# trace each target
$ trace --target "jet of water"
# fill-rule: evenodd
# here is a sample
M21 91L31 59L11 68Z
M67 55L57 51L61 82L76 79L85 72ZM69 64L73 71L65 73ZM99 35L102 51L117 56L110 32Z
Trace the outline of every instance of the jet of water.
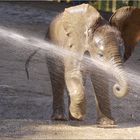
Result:
M83 61L81 60L85 59L84 64L85 65L92 66L93 68L93 65L99 68L100 69L107 71L109 67L110 66L106 64L106 65L101 61L95 60L97 59L90 58L87 56L83 56L79 58L80 54L78 52L76 53L73 52L63 48L64 47L58 47L51 43L44 40L38 39L40 38L30 37L28 36L26 37L23 35L15 32L4 27L0 27L0 36L6 38L6 41L10 42L12 41L14 43L19 43L25 45L32 46L36 48L34 49L39 49L44 50L45 53L51 57L53 55L59 56L61 58L69 57L69 56L79 60L79 61ZM21 44L20 46L18 47L22 46Z
M69 56L74 58L78 60L79 61L83 61L84 58L85 62L83 65L85 66L83 67L90 67L90 69L94 69L97 68L106 72L109 74L113 74L115 72L113 66L111 64L102 62L97 59L90 58L87 56L78 57L81 55L78 52L76 53L73 52L63 48L64 47L59 47L44 40L37 38L29 36L25 36L19 33L17 33L14 31L13 31L1 26L0 29L0 35L1 39L2 37L6 39L9 43L13 42L14 43L18 43L23 44L18 46L26 45L34 47L36 49L42 49L45 54L50 56L51 58L52 54L54 57L55 55L61 58L64 58ZM135 82L135 86L134 87L138 89L139 85L140 78L139 74L134 72L135 71L126 69L127 73L126 74L130 82L130 83L134 84ZM137 81L135 80L138 79Z

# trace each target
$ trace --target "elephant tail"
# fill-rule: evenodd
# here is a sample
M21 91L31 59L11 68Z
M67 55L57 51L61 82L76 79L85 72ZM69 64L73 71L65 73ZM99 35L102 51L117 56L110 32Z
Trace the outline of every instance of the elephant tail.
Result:
M28 72L29 63L33 57L41 48L36 49L33 53L30 54L25 63L25 70L28 81L29 79L29 70Z

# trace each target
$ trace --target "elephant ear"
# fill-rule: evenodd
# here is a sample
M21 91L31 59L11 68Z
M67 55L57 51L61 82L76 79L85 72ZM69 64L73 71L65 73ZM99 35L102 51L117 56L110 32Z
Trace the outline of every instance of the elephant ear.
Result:
M127 60L131 55L134 49L134 48L136 45L140 40L140 9L138 8L127 6L128 7L123 7L119 9L111 16L110 20L110 24L113 26L117 27L118 31L119 29L121 33L121 35L124 41L125 49L124 60Z
M92 6L88 4L80 4L82 5L75 6L68 8L67 7L63 13L63 21L62 21L64 28L68 35L69 33L70 35L71 30L75 28L72 27L76 26L74 27L78 26L77 27L87 24L88 28L91 28L91 26L94 26L98 24L101 18L101 17L98 11Z

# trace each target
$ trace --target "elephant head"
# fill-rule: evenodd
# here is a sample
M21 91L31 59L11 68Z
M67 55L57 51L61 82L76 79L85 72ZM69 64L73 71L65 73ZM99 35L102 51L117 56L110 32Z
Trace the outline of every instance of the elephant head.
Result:
M77 54L78 58L72 55L68 55L60 60L52 54L51 59L47 56L48 69L50 72L50 78L52 83L53 95L53 111L52 118L56 120L64 120L65 118L63 104L64 106L63 94L65 83L69 92L70 100L69 113L70 119L83 120L85 113L85 99L82 73L81 70L81 61L85 53L88 52L92 58L97 60L110 66L109 73L112 69L113 74L117 81L117 82L113 87L113 91L116 97L120 98L128 94L128 85L126 77L122 67L123 62L127 60L130 56L133 50L135 45L140 39L140 10L136 8L126 7L120 9L115 12L110 19L110 23L103 18L95 8L87 4L83 4L73 7L67 8L52 21L49 27L47 32L46 39L52 43L69 51ZM93 69L91 73L91 80L94 86L97 102L97 112L100 124L104 124L105 121L109 124L113 124L115 122L111 116L110 104L107 91L108 87L107 78L104 74L101 80ZM29 58L26 65L27 67L29 62L32 57L36 52L34 52ZM99 82L103 82L103 86L98 86Z
M66 33L66 38L63 44L64 47L69 45L70 50L77 52L83 55L85 51L86 52L88 51L89 52L91 57L100 60L104 63L105 62L111 64L114 69L114 75L118 82L113 87L113 91L116 96L116 97L120 98L126 95L128 91L128 85L122 67L123 60L125 47L123 41L121 37L121 34L119 30L111 26L110 25L99 13L95 8L87 4L83 4L76 7L72 7L65 10L63 14L63 24L65 35Z
M92 40L88 41L90 42L90 52L94 58L100 61L110 66L109 67L108 72L112 73L115 78L116 78L117 82L113 87L113 91L116 97L120 98L128 94L128 85L126 77L122 67L123 63L124 51L124 44L119 31L113 27L112 27L107 23L103 23L105 24L100 25L95 31L92 36L93 36Z

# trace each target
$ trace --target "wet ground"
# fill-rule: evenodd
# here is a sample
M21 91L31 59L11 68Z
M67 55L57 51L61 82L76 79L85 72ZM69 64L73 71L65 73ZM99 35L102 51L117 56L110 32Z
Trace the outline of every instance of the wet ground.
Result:
M46 65L44 53L38 52L32 60L30 64L30 80L27 80L26 74L24 69L24 65L27 58L33 51L33 48L30 48L30 46L23 47L18 44L9 43L4 39L0 39L0 139L6 139L11 138L16 139L38 139L55 138L59 139L61 138L65 139L78 138L83 139L94 139L114 139L126 139L131 138L136 139L140 138L140 97L139 90L133 89L133 85L130 86L130 92L128 96L123 99L119 100L112 96L111 95L112 109L113 118L114 117L118 124L117 128L113 129L107 129L99 128L95 125L96 117L94 94L93 88L89 79L86 86L88 104L87 107L87 113L86 120L82 122L71 121L65 122L52 122L50 119L51 112L52 94L51 85L49 77L48 70ZM45 35L49 23L55 15L61 11L63 11L64 7L69 6L63 3L59 4L46 2L4 2L0 2L0 26L7 27L17 32L27 35L38 37L43 39ZM135 71L140 72L140 48L137 48L131 57L125 65L125 67L128 67Z

